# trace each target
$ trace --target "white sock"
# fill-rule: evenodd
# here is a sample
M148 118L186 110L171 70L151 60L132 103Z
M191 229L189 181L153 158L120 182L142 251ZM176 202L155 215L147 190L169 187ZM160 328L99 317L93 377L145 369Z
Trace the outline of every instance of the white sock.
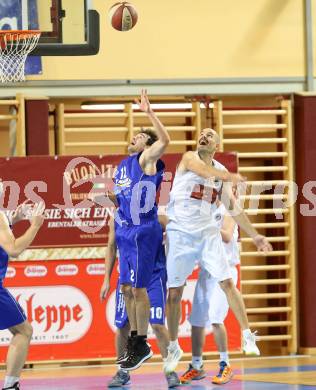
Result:
M222 361L226 362L227 365L229 365L229 359L228 352L226 351L224 352L220 352L220 361Z
M169 343L168 350L169 348L172 352L173 351L179 348L180 347L178 341L178 339L174 340L176 341L170 341Z
M11 387L17 382L19 382L19 377L9 376L5 376L4 384L3 386L4 388Z
M251 331L249 328L242 331L243 334L243 337L246 338L252 335Z
M192 365L194 369L199 370L200 370L203 364L202 356L192 356Z

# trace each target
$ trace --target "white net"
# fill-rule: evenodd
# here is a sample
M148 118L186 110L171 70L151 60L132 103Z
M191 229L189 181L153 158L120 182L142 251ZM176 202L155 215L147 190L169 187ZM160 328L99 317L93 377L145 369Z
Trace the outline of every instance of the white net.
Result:
M27 56L37 45L40 35L40 31L0 31L0 79L2 83L25 81L25 63Z

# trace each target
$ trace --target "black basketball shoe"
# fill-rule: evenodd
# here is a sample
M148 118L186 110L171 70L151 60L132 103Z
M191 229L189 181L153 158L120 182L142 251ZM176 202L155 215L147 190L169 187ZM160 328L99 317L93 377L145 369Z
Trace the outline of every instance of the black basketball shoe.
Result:
M138 368L142 365L142 363L149 359L153 354L149 344L148 345L145 338L143 339L138 339L137 343L133 346L133 349L128 357L121 365L121 369L129 371L134 370Z
M20 390L20 386L19 382L16 382L13 386L4 388L1 390Z
M126 348L122 355L117 358L116 362L117 364L121 364L122 362L126 361L128 357L131 353L133 348L133 338L130 336L129 336L127 341Z

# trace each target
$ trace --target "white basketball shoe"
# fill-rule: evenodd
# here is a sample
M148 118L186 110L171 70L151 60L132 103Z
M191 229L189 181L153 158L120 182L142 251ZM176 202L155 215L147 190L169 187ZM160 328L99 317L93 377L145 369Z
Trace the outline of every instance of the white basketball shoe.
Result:
M174 348L172 348L168 347L168 354L166 359L164 362L163 368L165 373L168 374L175 371L177 365L183 354L183 350L181 349L179 345L178 345Z
M260 351L256 344L256 342L258 339L257 335L256 337L256 332L254 332L243 336L243 351L246 355L251 356L260 356Z

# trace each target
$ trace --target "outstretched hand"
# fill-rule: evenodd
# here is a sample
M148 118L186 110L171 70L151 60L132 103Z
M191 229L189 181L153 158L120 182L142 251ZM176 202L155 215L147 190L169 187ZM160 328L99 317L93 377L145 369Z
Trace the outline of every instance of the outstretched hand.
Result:
M30 219L33 213L34 209L34 204L28 199L27 199L17 207L12 214L11 219L11 225L13 225L25 219Z
M259 235L255 236L253 240L259 252L270 252L273 250L272 246L265 236L257 234Z
M146 89L142 89L141 92L141 97L140 101L137 99L135 99L135 101L138 105L140 110L146 113L150 113L151 112L151 108L149 100Z
M26 218L28 211L29 210L31 209L32 205L28 204L28 200L26 200L16 208L12 214L11 221L11 225L13 225L17 223Z
M30 221L31 219L31 224L35 227L39 229L43 224L45 219L44 213L45 211L45 203L43 202L38 202L40 203L35 203L31 211L31 216Z

